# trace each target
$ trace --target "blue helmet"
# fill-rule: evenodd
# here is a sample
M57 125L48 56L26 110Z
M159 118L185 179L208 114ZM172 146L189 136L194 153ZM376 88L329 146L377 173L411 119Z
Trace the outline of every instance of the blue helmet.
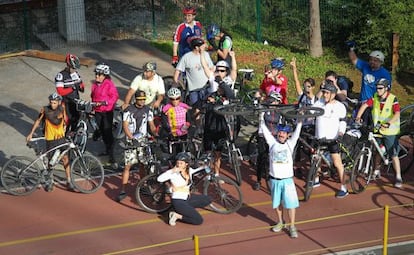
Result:
M207 29L207 38L208 40L213 38L219 34L220 33L220 29L218 25L216 24L211 24Z
M284 68L285 64L283 60L278 58L272 60L270 66L271 64L271 67L275 69L282 70Z
M283 131L288 133L292 132L292 129L290 125L285 125L279 124L277 127L277 131L280 132L278 131Z

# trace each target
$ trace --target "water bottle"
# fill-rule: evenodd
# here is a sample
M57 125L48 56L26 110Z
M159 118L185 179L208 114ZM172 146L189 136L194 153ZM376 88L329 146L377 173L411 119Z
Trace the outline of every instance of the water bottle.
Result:
M388 159L386 153L386 149L384 145L382 144L379 146L381 155L385 158L384 163L386 165L388 165L389 161L388 163Z
M57 162L60 155L60 151L58 148L54 153L52 157L52 158L49 163L50 163L51 166L55 165Z
M211 169L208 165L207 167L206 165L205 170L206 173L210 173L211 171Z

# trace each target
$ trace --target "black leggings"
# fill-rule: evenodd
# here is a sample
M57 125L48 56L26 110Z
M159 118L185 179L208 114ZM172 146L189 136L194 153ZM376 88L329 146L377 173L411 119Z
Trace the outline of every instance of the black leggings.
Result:
M109 111L111 112L95 112L95 116L96 122L99 128L100 133L101 131L102 138L106 148L106 152L110 155L112 155L112 151L114 139L112 131L113 119L113 111Z
M268 167L269 159L269 147L264 137L258 136L257 142L258 146L257 166L256 171L257 182L260 182L262 178L266 171L269 171Z
M208 196L204 195L196 194L192 194L187 200L177 199L172 199L172 204L176 213L177 213L183 216L182 217L181 221L191 224L195 225L199 225L203 223L203 219L201 215L199 214L195 208L202 208L210 204L211 200Z

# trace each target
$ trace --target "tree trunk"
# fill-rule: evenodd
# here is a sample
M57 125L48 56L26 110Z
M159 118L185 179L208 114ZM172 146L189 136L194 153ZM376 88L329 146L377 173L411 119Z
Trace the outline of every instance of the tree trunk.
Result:
M320 17L319 0L310 0L310 40L309 44L310 50L310 55L313 57L319 57L323 55L322 40L321 34Z

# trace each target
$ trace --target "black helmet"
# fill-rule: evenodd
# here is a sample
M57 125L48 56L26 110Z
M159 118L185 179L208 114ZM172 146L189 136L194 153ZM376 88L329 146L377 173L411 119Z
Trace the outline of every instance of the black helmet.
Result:
M384 78L379 79L376 83L376 86L383 86L388 90L390 90L391 86L389 85L391 85L389 81L386 79Z
M190 155L186 152L181 152L176 155L176 160L183 161L187 163L189 163L191 159Z
M205 43L203 39L201 37L195 36L189 38L189 42L191 49L195 49L195 47L203 45Z
M323 91L327 91L333 93L337 93L337 89L336 87L331 80L325 80L322 86L321 85L321 90Z

